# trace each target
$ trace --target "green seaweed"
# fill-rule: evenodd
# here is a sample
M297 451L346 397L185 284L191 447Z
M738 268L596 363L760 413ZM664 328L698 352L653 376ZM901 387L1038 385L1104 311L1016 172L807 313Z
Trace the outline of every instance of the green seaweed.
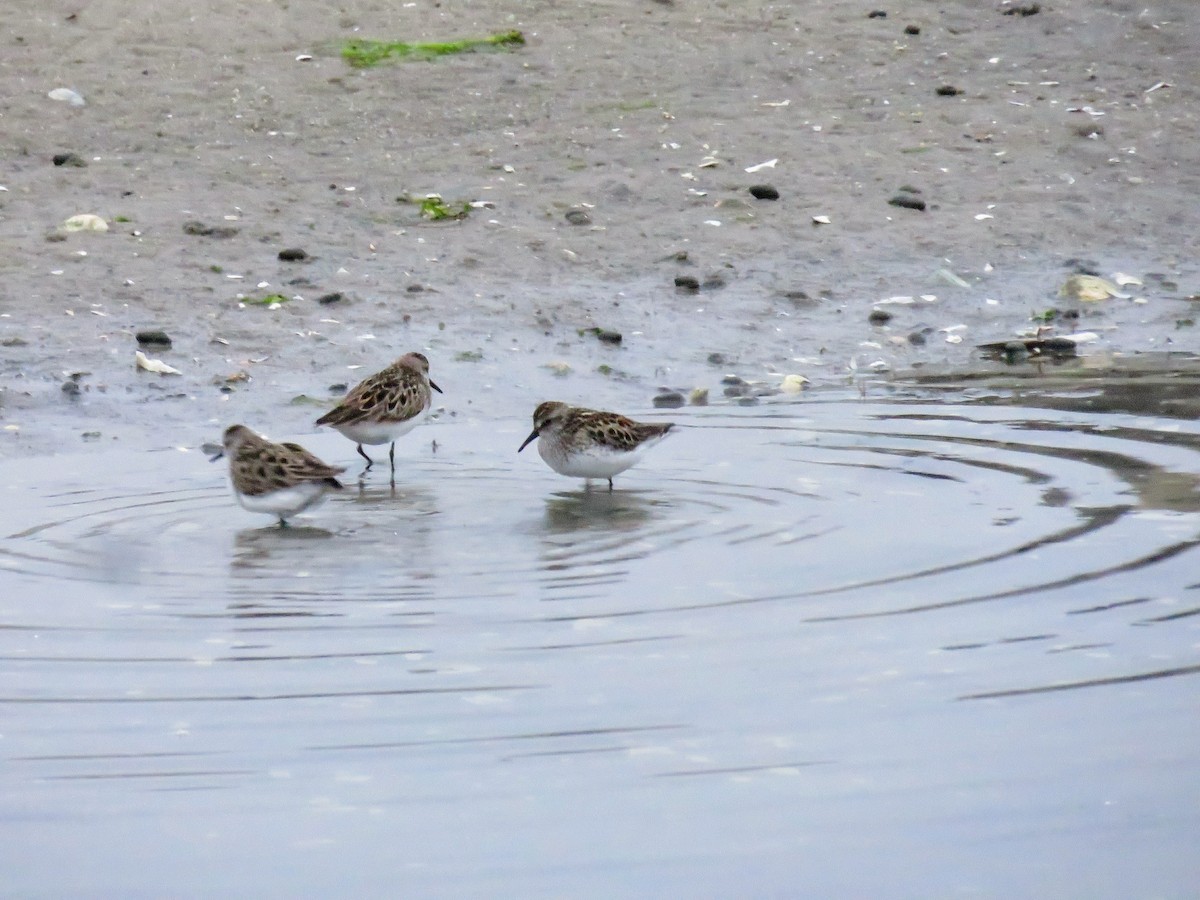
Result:
M466 217L470 210L470 202L464 201L452 206L439 196L431 196L419 200L421 215L426 218L435 221L446 219L461 219Z
M442 56L488 48L504 48L522 45L526 42L522 32L514 30L480 38L470 38L444 42L429 42L417 43L380 41L357 38L349 40L343 45L341 54L348 64L356 68L368 68L389 60L409 58L430 59Z
M244 297L241 302L251 305L269 306L275 304L282 304L288 302L291 298L278 293L274 293L261 297Z

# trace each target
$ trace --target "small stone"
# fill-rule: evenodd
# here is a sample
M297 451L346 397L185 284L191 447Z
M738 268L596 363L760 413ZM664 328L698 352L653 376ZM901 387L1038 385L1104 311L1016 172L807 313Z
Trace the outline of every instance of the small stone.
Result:
M1027 17L1035 15L1040 12L1040 3L1025 3L1003 10L1002 14L1008 16L1014 16Z
M589 214L586 210L578 208L568 210L564 215L569 224L578 226L582 226L591 224L592 220Z
M729 360L725 353L713 352L707 355L707 362L712 365L724 366L728 365Z
M327 293L317 298L317 302L322 305L328 305L340 302L344 299L344 294L340 292L330 292L332 293Z
M905 27L904 33L908 35L919 35L921 31L919 26L910 24Z
M78 167L80 168L87 167L88 163L81 157L78 154L71 152L55 154L52 158L54 166Z
M883 325L891 321L893 317L892 313L882 309L873 309L868 317L868 321L874 325Z
M678 408L684 406L686 401L682 393L672 390L665 390L657 394L653 399L653 406L657 408Z
M927 333L932 329L921 329L908 334L907 339L908 343L914 346L924 346L927 342Z
M867 18L872 19L880 19L887 18L888 13L884 10L875 9L867 13Z
M597 338L603 343L616 345L621 343L623 338L621 333L607 329L595 328L594 332Z
M65 395L71 398L76 398L81 392L81 387L77 381L72 380L68 380L61 385L61 389L64 394Z
M758 184L749 187L749 193L755 198L761 200L775 201L779 199L780 195L776 188L768 184Z
M708 274L701 284L702 288L709 290L723 288L726 284L725 276L718 272Z
M708 406L709 392L707 388L694 388L690 393L688 398L690 405L699 406Z
M722 378L721 384L729 386L747 386L745 380L736 374L728 374Z
M906 193L900 193L890 198L888 203L893 206L920 211L926 210L926 202L919 197Z
M288 262L303 261L310 258L306 251L300 248L286 248L279 251L278 258L282 261L290 261Z
M700 287L700 282L696 277L689 275L681 275L675 277L674 282L676 288L682 291L694 293L699 291Z
M83 441L91 441L98 440L101 436L101 431L87 431L80 434Z
M952 85L946 84L938 87L935 92L938 96L955 96L963 93L962 89Z
M151 346L163 348L171 348L172 344L172 340L163 330L143 330L137 332L135 336L139 345L146 346Z

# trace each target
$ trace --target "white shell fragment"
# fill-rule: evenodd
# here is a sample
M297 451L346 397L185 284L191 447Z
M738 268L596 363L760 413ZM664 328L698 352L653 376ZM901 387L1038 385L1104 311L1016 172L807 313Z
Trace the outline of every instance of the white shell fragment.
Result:
M752 174L767 169L774 169L779 160L775 158L764 162L744 168L744 172Z
M52 90L48 94L48 98L61 102L65 102L74 107L81 107L86 105L86 102L82 96L72 89L60 87Z
M1131 295L1121 292L1117 286L1106 279L1096 276L1080 274L1076 274L1069 277L1063 285L1059 292L1060 296L1070 297L1083 302L1097 302L1113 297L1121 299L1129 299Z
M141 370L154 373L168 375L181 375L181 371L159 360L147 357L141 350L135 352L136 367Z
M707 156L698 163L696 167L705 168L716 167L720 165L720 161L716 158L712 156Z
M82 231L105 232L109 230L108 224L102 217L92 214L77 214L65 220L62 227L66 232L78 232Z
M812 218L812 222L817 225L828 225L833 223L828 215L814 215Z
M782 382L781 387L782 392L786 393L795 394L801 393L811 381L804 376L793 373L785 376Z
M1143 286L1143 281L1135 276L1117 272L1112 277L1113 282L1122 287L1133 285L1136 286Z

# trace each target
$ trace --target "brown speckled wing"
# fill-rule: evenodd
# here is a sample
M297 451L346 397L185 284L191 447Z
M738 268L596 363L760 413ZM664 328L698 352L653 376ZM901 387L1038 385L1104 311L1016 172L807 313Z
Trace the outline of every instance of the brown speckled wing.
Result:
M579 409L567 426L567 430L585 431L595 442L617 451L630 452L647 440L662 435L672 427L670 423L663 424L639 423L618 414Z
M241 493L248 496L257 496L311 481L328 481L341 488L335 476L343 472L342 468L329 466L297 444L275 444L264 441L247 441L239 449L231 465L231 471L234 484Z
M354 388L339 405L316 421L316 425L347 425L367 421L405 421L420 413L424 409L423 383L419 375L407 368L392 366L366 379Z

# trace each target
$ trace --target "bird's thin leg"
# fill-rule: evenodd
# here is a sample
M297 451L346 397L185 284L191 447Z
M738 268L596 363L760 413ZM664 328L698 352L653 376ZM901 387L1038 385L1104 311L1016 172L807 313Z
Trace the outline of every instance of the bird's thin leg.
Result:
M279 525L281 529L285 529L289 527L289 526L285 518L280 517L279 521Z
M608 483L610 494L613 490L613 482L612 477L608 478Z
M367 469L371 468L373 464L373 460L367 455L363 449L362 444L357 444L357 453L367 460Z
M395 466L394 463L394 442L392 442L390 446L389 454L389 458L393 475L394 475Z

